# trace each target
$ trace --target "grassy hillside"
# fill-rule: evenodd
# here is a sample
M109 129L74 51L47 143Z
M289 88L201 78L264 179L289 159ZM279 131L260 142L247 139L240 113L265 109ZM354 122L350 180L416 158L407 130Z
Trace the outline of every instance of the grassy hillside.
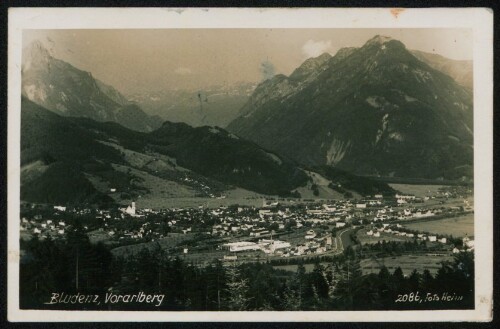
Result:
M23 98L21 131L22 198L27 201L57 203L94 203L125 202L150 195L153 199L184 197L197 197L214 198L226 193L230 189L237 188L268 195L291 196L294 190L314 184L311 177L294 162L216 127L191 127L185 124L167 122L160 128L150 133L136 132L112 122L98 122L90 119L61 117ZM391 192L386 183L376 182L330 169L320 168L320 173L334 182L340 181L344 187L340 191L336 184L332 189L326 187L330 194L352 192L363 194L374 192Z

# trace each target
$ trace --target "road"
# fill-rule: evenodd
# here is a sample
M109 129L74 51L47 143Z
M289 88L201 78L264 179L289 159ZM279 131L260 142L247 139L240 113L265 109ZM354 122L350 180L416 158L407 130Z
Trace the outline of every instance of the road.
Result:
M338 240L340 243L338 250L343 251L350 245L354 243L353 242L350 237L350 232L354 229L352 228L348 228L338 232L337 236Z

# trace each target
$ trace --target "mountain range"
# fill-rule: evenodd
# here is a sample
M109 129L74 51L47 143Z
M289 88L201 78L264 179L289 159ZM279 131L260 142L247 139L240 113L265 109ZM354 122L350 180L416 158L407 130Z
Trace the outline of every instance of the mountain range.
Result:
M224 127L239 115L238 110L245 104L255 88L255 83L243 83L228 85L219 85L197 90L189 90L185 89L173 90L162 90L149 92L135 93L128 95L128 99L137 104L148 114L158 116L165 120L173 122L183 122L196 127L206 125Z
M361 175L406 177L440 179L472 178L473 154L473 97L471 89L461 85L448 75L439 70L437 64L429 65L436 57L421 55L417 56L400 41L377 35L360 48L342 48L333 56L326 54L307 60L289 76L278 75L260 84L240 111L239 116L228 125L227 129L240 137L251 140L259 145L307 166L331 166Z
M22 95L36 103L60 115L76 117L84 117L99 121L111 121L119 123L124 126L139 131L151 131L159 127L162 121L159 117L148 115L137 105L129 101L114 88L94 78L91 73L80 70L68 63L53 57L47 48L39 41L34 41L23 50L22 69Z
M415 50L411 50L412 54L420 60L426 63L433 68L442 72L448 75L454 79L457 83L471 90L473 89L473 62L470 60L453 60L442 56L438 54L433 54L421 51Z
M68 63L57 59L38 41L23 50L21 125L21 198L26 201L56 203L118 203L139 198L160 206L165 198L222 197L235 193L253 198L269 195L309 198L334 198L396 192L386 184L365 176L381 176L438 179L472 179L473 157L473 97L468 78L471 67L460 68L459 62L436 55L407 50L402 42L378 35L359 48L342 48L333 56L327 53L306 60L290 76L276 75L255 87L251 84L209 88L202 91L166 91L126 96ZM167 122L152 112L172 119Z
M394 193L392 189L385 183L363 179L361 186L347 173L338 172L333 181L299 167L295 162L263 149L254 143L242 139L220 128L207 126L194 128L182 123L165 122L161 127L149 133L134 131L112 122L98 122L92 119L60 116L22 97L21 140L21 200L36 202L72 204L77 203L118 203L139 198L156 200L157 207L166 198L191 197L219 197L237 189L255 197L263 195L299 196L299 188L303 193L321 178L322 196L343 197L335 188L341 181L349 192L366 194L371 193Z

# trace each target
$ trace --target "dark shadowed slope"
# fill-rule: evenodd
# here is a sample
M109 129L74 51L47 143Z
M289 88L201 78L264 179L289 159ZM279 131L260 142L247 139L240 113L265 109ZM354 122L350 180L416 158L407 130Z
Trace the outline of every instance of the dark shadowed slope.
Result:
M456 179L463 176L472 177L473 151L473 105L471 92L458 84L450 77L416 58L401 42L377 35L360 48L341 49L334 57L323 56L307 61L289 77L278 75L258 86L238 117L227 127L231 132L303 164L314 166L329 165L358 174L371 175Z

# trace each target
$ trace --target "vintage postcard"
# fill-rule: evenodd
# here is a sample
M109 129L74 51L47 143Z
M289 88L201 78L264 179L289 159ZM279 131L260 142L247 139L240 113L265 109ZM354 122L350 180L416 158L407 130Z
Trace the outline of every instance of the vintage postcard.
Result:
M493 120L493 13L485 8L451 9L259 9L17 8L9 10L8 117L8 320L15 321L490 321L492 317L493 275Z

